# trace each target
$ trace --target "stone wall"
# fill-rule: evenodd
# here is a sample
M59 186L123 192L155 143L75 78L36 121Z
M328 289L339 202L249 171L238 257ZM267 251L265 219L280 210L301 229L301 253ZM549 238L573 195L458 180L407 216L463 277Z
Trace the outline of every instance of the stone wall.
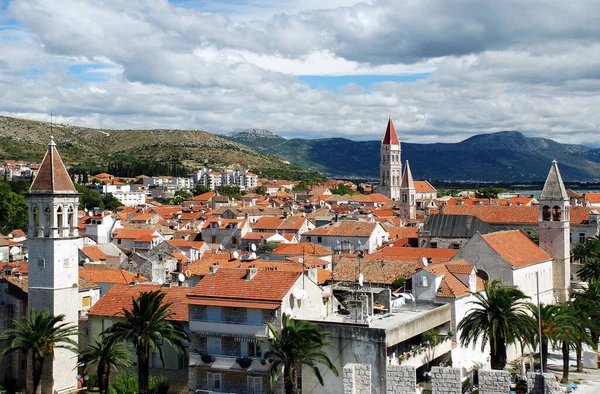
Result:
M460 368L444 367L432 367L431 372L432 394L461 394L462 390L461 377L461 372Z
M345 394L371 394L371 364L349 364L344 365L343 372L343 389Z
M479 388L480 394L504 394L509 393L510 389L509 376L507 371L501 370L478 370L479 378Z
M411 366L407 366L387 365L386 382L386 390L387 394L415 394L416 384L416 368Z

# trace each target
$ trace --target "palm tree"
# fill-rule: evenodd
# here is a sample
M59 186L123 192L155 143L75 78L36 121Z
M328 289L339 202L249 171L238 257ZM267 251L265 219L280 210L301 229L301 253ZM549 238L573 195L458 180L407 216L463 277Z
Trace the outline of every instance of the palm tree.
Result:
M569 373L569 350L574 349L576 350L581 347L583 343L591 344L593 341L587 330L589 327L589 320L582 311L576 308L571 304L566 305L560 305L554 320L557 328L554 338L555 343L560 343L561 345L563 364L563 375L561 381L564 383L568 381Z
M584 244L578 244L574 249L572 254L573 260L578 261L581 266L577 273L580 278L585 281L594 280L600 280L600 237L589 237Z
M0 336L0 341L10 341L5 350L0 354L0 358L17 351L31 352L32 362L33 392L38 393L42 391L40 385L45 361L47 357L52 357L55 349L62 348L76 352L77 342L72 338L78 336L78 331L76 327L68 323L63 323L65 315L52 316L48 309L44 308L38 312L33 308L31 308L28 315L21 320L13 320L13 328L6 329Z
M337 376L338 371L322 347L333 345L324 339L329 333L320 331L315 323L304 321L297 321L291 318L287 314L283 314L281 331L270 323L267 324L273 337L262 340L270 347L263 357L271 364L270 375L270 382L272 387L278 375L283 374L285 394L292 394L296 393L298 370L302 364L312 370L321 385L325 385L318 366L323 365Z
M538 316L541 318L541 329L542 333L541 348L541 357L543 370L547 370L548 349L548 345L556 335L557 331L557 328L555 320L560 308L558 305L546 304L540 304L539 311L539 315L538 312L538 306L530 303L528 306L538 325L539 323ZM539 345L539 335L536 330L534 339L532 342L533 344L538 343Z
M592 337L597 338L600 336L600 308L597 307L600 305L600 280L591 280L585 285L574 289L574 294L575 298L574 305L580 310L584 311L590 320L591 324L590 330L592 334ZM597 350L597 342L591 345Z
M132 298L132 308L122 308L123 320L115 323L105 331L108 341L122 341L127 340L135 347L138 360L138 378L140 394L149 394L149 358L151 349L158 354L163 365L165 365L162 343L173 346L182 355L185 351L183 341L189 341L188 335L179 322L168 320L174 313L168 310L173 303L163 303L165 294L159 290L151 292L141 292L137 299Z
M110 371L112 366L116 370L119 365L127 367L131 365L130 353L127 347L121 342L110 341L104 340L99 337L94 337L94 342L79 354L79 365L84 368L84 374L93 364L97 364L98 387L101 394L106 394L108 390Z
M514 344L518 343L522 346L535 335L535 322L529 313L526 301L528 297L519 289L512 287L503 287L498 279L484 285L484 294L474 292L470 294L477 299L468 303L475 305L457 326L460 331L460 341L463 346L471 343L475 344L480 337L482 341L482 352L489 341L490 344L492 369L503 369L507 361L507 344Z

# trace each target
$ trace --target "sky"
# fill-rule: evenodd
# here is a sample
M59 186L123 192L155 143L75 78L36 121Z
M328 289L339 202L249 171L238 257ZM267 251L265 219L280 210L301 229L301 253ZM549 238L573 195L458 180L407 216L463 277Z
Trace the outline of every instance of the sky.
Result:
M596 0L559 1L547 0L317 0L0 0L0 115L47 121L53 111L56 122L89 127L121 129L145 128L196 129L222 134L243 128L265 128L287 138L343 137L356 140L382 139L390 115L402 141L426 143L459 141L475 134L517 129L527 135L551 138L560 142L600 146L600 21Z

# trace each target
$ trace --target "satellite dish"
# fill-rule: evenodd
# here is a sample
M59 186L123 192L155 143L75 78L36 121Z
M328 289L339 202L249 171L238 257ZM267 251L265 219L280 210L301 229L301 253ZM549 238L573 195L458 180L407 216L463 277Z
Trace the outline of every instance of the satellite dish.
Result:
M254 260L258 257L257 256L255 252L252 252L250 256L251 259Z
M424 266L427 267L428 265L428 261L426 257L423 257L422 260Z
M292 292L292 293L295 299L302 300L307 298L307 293L305 290L298 288L294 288Z
M364 277L362 273L359 274L358 282L359 280L359 284L362 288L364 281Z
M233 255L234 259L238 259L239 257L239 253L236 251L234 251L232 255Z
M251 249L254 253L257 249L257 248L255 244L251 244Z
M178 281L180 282L184 282L185 280L185 275L181 273L179 273L178 276Z
M298 259L299 263L303 264L304 263L304 259L301 257Z
M218 249L222 251L224 249L223 245L219 245L219 248Z

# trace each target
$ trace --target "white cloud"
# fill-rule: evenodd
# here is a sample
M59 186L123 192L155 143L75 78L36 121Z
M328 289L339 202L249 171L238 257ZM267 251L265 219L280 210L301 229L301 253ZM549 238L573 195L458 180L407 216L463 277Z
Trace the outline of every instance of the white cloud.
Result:
M21 26L0 31L0 113L44 120L52 108L66 123L119 128L191 128L224 133L240 127L263 127L288 136L320 137L341 136L356 139L380 139L389 113L404 140L419 142L454 141L477 133L514 129L567 142L595 143L600 117L596 109L600 103L600 21L593 0L578 3L458 0L352 1L320 2L308 0L292 4L275 0L263 0L245 4L240 10L224 9L220 15L203 12L220 4L206 2L203 9L182 8L162 1L78 1L12 0L7 11ZM393 75L431 73L431 77L410 83L382 82L367 88L352 83L335 91L313 89L297 80L297 75Z

